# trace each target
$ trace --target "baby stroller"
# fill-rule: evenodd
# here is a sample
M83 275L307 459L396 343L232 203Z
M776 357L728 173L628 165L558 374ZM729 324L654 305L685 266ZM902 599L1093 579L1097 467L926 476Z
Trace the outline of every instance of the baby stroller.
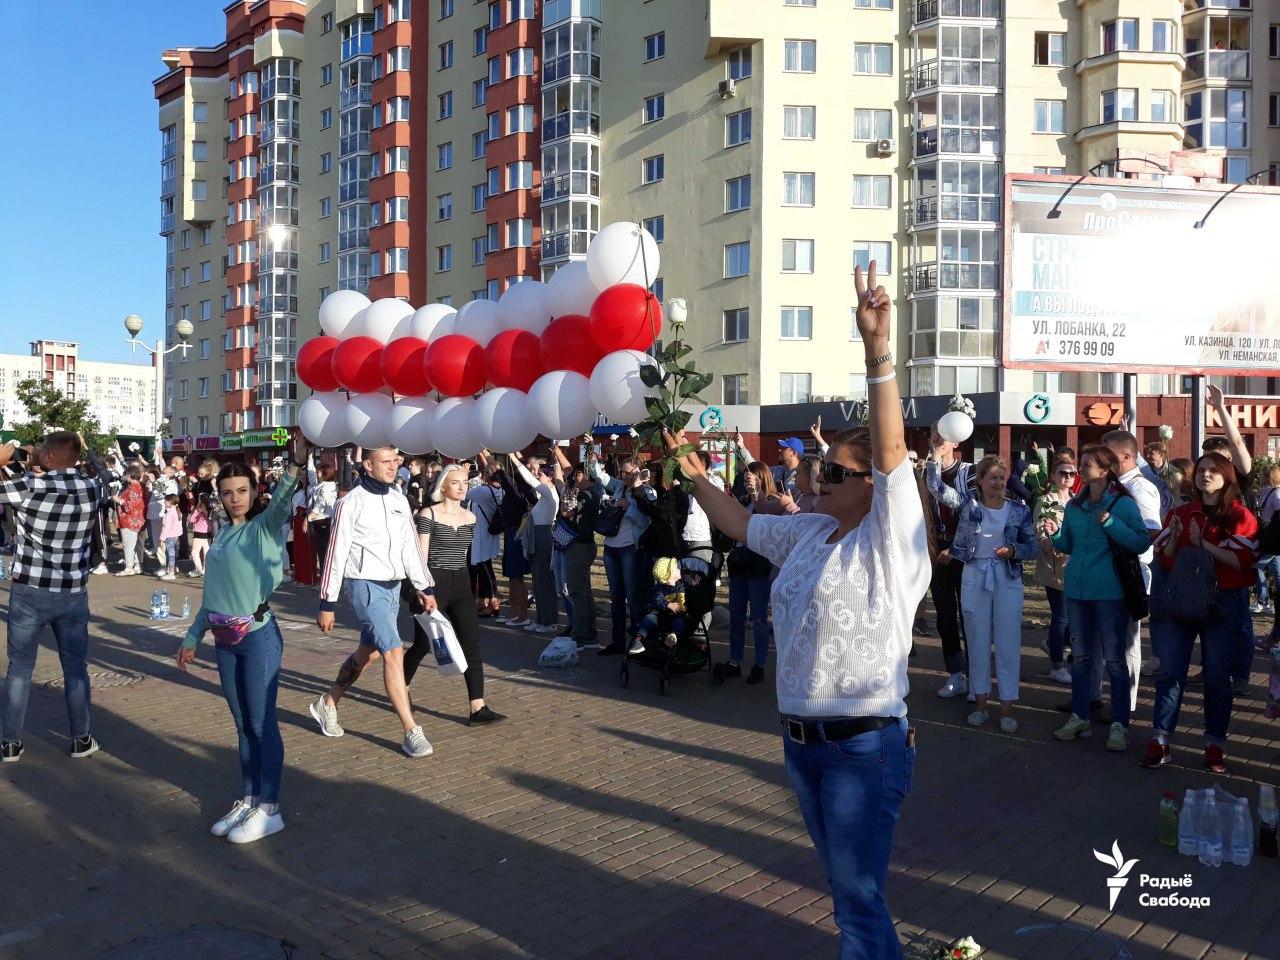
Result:
M696 557L687 557L679 562L686 598L685 609L674 645L668 645L661 633L655 632L645 640L643 653L632 653L629 644L620 668L620 683L625 688L629 686L631 664L659 671L659 693L669 696L669 680L672 675L696 673L705 668L710 660L709 644L703 624L714 605L715 581L711 577L711 570L706 562ZM695 575L703 581L693 588L686 582L690 575Z

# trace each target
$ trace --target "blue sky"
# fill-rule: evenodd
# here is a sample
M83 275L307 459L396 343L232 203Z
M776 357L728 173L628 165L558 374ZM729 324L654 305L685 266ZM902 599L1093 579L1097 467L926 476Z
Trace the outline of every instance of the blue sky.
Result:
M131 360L122 321L129 312L143 316L148 341L163 335L163 243L159 235L159 135L151 82L165 71L159 55L166 47L216 44L224 36L223 0L46 0L40 3L5 3L10 38L0 63L5 93L0 99L0 126L6 141L0 149L0 328L0 353L29 353L28 342L38 337L79 341L83 358L98 360Z

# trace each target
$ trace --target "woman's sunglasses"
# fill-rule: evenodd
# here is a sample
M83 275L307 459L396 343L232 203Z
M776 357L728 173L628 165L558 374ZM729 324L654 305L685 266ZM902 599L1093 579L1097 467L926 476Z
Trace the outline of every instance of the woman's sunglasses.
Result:
M1058 470L1055 475L1066 477L1073 477L1077 475L1077 471L1071 470Z
M837 463L823 462L821 472L821 482L831 485L841 484L847 477L872 477L872 470L860 471L853 470Z

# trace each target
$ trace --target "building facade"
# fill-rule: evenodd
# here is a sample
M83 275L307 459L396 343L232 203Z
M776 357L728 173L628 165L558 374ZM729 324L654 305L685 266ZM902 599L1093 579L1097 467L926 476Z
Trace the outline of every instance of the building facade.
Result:
M155 88L160 114L168 331L184 315L198 328L191 360L172 364L173 413L196 435L229 435L293 424L299 399L294 363L298 342L316 334L318 302L331 290L346 288L423 303L495 299L510 285L581 258L600 225L620 219L643 222L663 246L658 296L685 296L691 308L686 335L715 379L713 399L729 405L769 406L862 397L866 388L853 316L853 270L874 260L896 307L895 353L905 392L919 397L1005 390L1075 395L1119 392L1120 375L1001 370L1002 178L1019 172L1159 177L1161 168L1123 170L1117 159L1192 150L1222 158L1224 180L1276 182L1280 143L1280 27L1248 0L703 0L246 0L226 7L227 35L217 46L169 50ZM1181 378L1142 376L1144 394L1183 393ZM1224 382L1235 392L1275 393L1265 378Z
M90 414L96 417L105 430L114 428L122 435L149 437L156 435L158 398L154 360L147 363L121 363L87 360L80 357L78 345L73 342L41 340L32 342L30 355L0 354L0 415L6 428L27 420L27 412L15 393L17 386L25 380L41 380L51 385L71 400L88 400Z

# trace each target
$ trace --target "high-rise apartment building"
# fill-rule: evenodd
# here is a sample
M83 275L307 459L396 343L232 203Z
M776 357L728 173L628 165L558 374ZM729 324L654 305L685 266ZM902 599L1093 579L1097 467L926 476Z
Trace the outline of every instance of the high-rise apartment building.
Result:
M1001 370L1002 177L1009 173L1121 174L1118 157L1148 155L1159 177L1158 158L1183 149L1223 156L1225 180L1270 177L1280 162L1280 25L1246 0L613 0L247 0L227 6L227 37L216 47L171 50L155 90L160 107L168 331L181 316L194 321L200 350L172 376L211 384L174 401L175 411L224 434L292 424L299 398L293 362L299 340L315 334L318 303L332 289L459 304L581 259L602 222L642 221L660 242L664 261L655 292L689 300L688 338L715 380L716 402L768 406L863 395L865 385L853 318L853 269L874 259L897 306L896 354L905 389L918 396L1014 390L1106 392L1118 389L1118 376ZM1149 375L1144 391L1176 392L1177 379Z

